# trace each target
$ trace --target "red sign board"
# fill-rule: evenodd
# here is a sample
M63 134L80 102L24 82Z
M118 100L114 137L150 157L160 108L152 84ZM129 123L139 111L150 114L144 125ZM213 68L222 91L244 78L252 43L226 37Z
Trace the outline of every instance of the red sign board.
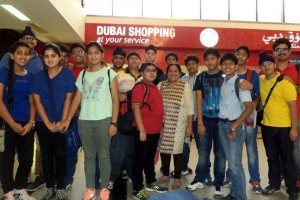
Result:
M293 31L271 30L244 29L230 28L189 27L179 26L165 26L143 25L126 25L110 24L90 23L86 23L85 42L93 41L97 41L106 46L117 46L144 47L152 44L157 47L172 48L199 49L203 49L207 47L213 46L221 50L230 50L235 48L240 45L246 45L253 51L267 50L268 51L272 50L272 44L277 38L284 37L291 41L293 51L300 51L300 32Z

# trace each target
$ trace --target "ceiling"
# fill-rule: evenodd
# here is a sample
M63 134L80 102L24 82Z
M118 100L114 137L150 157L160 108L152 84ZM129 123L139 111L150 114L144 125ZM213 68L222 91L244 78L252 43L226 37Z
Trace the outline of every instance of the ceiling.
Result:
M12 29L20 32L24 30L25 26L30 25L33 29L37 36L39 40L45 43L51 42L60 43L84 42L84 35L85 21L86 15L81 5L81 0L0 0L0 5L4 4L8 4L13 6L27 16L31 21L22 21L10 13L0 6L0 29Z

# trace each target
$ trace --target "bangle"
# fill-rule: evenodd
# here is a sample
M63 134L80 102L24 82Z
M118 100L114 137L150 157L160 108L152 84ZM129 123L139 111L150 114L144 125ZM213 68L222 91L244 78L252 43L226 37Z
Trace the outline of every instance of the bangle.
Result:
M35 122L37 121L33 120L30 119L29 122L30 123L32 124L32 127L35 127Z

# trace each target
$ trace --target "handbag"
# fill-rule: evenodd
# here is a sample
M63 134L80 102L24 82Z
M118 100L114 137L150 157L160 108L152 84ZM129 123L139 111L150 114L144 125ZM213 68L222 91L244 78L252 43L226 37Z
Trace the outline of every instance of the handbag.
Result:
M264 125L261 123L263 120L264 108L265 108L271 95L271 94L277 83L283 80L283 76L285 76L281 74L281 75L278 76L275 83L274 84L270 90L267 97L264 105L262 105L261 110L260 108L257 112L256 121L258 126L262 127Z
M77 121L73 118L71 122L70 123L69 127L65 134L66 146L67 152L70 156L71 155L77 152L81 145L81 141L79 136L78 134L78 130ZM50 94L54 94L53 90L47 70L44 71L46 76L48 87L50 91ZM53 95L51 95L51 102L54 109L55 113L58 113L55 111L57 111Z

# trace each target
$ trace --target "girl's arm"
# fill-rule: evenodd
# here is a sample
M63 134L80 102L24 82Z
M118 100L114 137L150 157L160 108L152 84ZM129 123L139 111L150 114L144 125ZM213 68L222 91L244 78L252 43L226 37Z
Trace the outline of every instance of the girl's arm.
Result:
M62 118L60 122L57 122L57 127L61 133L61 127L60 127L62 122L67 118L68 111L69 111L73 96L73 93L66 93L65 98L63 109Z
M36 112L36 108L34 104L32 95L29 95L28 99L29 97L30 111L30 119L28 123L24 126L24 130L25 128L23 135L27 134L35 125Z
M111 89L112 103L112 122L116 123L118 119L119 109L119 94L118 83L116 78L114 78L111 85ZM110 136L114 136L117 132L117 127L112 124L110 124L109 129L109 134Z
M61 121L61 124L59 128L59 131L63 133L64 132L68 129L70 123L80 104L81 103L82 93L77 89L75 93L75 95L67 112L67 114L65 118L64 119L63 117L64 121ZM66 102L65 103L66 105Z
M36 108L37 111L42 120L45 124L48 129L52 132L56 132L57 131L56 128L55 122L50 122L43 105L42 104L40 99L40 95L36 94L33 94L33 98Z
M22 134L21 133L23 132L23 128L21 124L15 122L15 121L10 114L4 102L3 101L4 86L1 82L0 85L0 115L3 119L14 131L14 132Z

